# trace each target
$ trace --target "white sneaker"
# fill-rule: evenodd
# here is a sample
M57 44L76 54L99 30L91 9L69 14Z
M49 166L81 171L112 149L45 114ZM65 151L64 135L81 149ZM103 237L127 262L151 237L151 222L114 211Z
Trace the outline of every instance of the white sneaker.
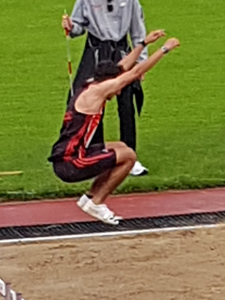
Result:
M139 161L136 161L131 171L130 172L131 175L136 176L146 175L148 173L148 169L143 166Z
M122 217L117 216L111 211L108 208L105 204L97 205L94 204L91 199L90 199L85 195L87 199L89 200L85 199L84 194L79 200L77 203L78 206L85 212L99 220L103 221L105 223L113 225L118 225L120 219L121 221ZM82 197L83 201L80 201Z

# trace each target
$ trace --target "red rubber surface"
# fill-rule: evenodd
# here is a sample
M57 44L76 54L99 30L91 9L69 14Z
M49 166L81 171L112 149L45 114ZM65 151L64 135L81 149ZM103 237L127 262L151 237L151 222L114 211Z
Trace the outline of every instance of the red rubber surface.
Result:
M158 193L136 194L125 195L110 197L107 201L108 206L119 215L123 216L125 218L149 217L171 215L196 213L225 211L225 188L216 188L216 189L162 192ZM44 200L31 202L13 203L6 203L0 204L0 227L37 225L46 224L57 224L75 222L89 221L93 219L81 211L77 206L74 200L75 199L67 198L66 199L54 200Z

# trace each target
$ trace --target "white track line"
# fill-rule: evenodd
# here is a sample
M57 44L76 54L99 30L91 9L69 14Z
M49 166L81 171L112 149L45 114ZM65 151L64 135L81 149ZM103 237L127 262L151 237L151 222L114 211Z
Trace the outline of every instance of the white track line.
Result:
M202 229L208 229L212 228L225 227L225 224L210 224L206 225L187 226L181 227L174 227L160 228L154 229L132 230L127 231L109 232L94 233L84 234L77 234L73 235L57 236L42 237L30 238L12 239L6 240L0 240L0 245L20 244L35 243L40 242L59 241L85 238L104 237L112 237L128 235L146 234L157 233L169 232L180 231L184 231Z

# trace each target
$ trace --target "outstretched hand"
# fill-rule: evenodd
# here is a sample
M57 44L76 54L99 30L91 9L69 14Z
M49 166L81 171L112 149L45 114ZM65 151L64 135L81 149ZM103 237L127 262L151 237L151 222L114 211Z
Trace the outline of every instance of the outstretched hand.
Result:
M169 50L171 50L179 46L180 46L180 41L176 38L171 38L169 39L165 42L164 47L165 47Z
M70 32L72 30L73 26L73 24L70 18L67 14L64 14L62 17L62 27L68 32Z
M159 39L160 38L164 36L165 36L165 34L164 30L156 30L151 32L150 32L146 37L144 41L145 41L146 44L152 43Z

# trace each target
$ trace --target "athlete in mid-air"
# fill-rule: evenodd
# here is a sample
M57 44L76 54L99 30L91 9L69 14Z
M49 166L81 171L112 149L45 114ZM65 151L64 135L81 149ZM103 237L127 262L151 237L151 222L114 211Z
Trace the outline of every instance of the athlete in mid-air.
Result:
M130 54L125 57L117 64L110 61L102 61L96 68L94 78L88 80L85 86L81 90L77 91L68 104L60 134L58 141L53 146L52 151L49 161L53 163L53 168L56 175L63 181L72 183L95 178L90 190L77 201L77 205L85 212L94 217L106 223L115 225L119 224L120 217L115 215L114 212L110 211L104 202L108 195L112 193L117 186L128 176L136 160L136 155L134 151L125 144L121 142L112 142L101 144L90 145L91 140L96 130L101 119L102 110L105 105L107 100L110 100L113 96L118 95L123 88L139 78L149 70L167 53L179 45L179 41L175 38L168 39L163 46L153 54L145 61L135 65L137 59L145 46L150 43L154 42L161 37L165 35L163 30L157 30L148 34L142 43L139 44Z

